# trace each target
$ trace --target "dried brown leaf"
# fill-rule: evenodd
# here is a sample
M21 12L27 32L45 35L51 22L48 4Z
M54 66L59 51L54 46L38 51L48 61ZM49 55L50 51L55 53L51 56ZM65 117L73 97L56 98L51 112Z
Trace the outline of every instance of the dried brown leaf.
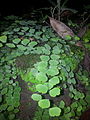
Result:
M68 35L72 37L76 36L75 35L73 31L67 26L62 22L54 19L54 18L49 17L50 21L50 23L53 29L57 32L59 36L63 38L63 39L66 38L67 34Z

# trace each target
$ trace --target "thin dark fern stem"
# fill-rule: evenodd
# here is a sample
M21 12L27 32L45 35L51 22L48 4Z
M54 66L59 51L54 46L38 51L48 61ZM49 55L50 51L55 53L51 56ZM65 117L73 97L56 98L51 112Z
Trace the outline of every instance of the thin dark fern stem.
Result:
M60 9L61 1L62 0L57 0L58 12L58 19L60 22L60 11L61 7Z

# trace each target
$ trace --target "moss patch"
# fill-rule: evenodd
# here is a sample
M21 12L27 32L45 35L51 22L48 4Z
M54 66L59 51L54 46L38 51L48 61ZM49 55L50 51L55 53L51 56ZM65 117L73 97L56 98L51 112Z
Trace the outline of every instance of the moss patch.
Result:
M16 66L21 69L26 70L28 68L32 68L34 64L38 61L40 61L40 55L32 54L28 54L30 55L23 55L17 58L16 59Z

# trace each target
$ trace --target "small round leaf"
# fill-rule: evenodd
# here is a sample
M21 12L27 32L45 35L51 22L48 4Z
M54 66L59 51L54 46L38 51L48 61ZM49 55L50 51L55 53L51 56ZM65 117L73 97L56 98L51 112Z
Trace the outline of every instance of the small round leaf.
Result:
M49 91L49 93L51 97L55 97L60 94L60 89L56 87L52 89Z
M36 79L41 82L46 82L48 79L46 75L47 74L45 74L41 72L37 74Z
M48 89L49 88L45 85L40 84L36 85L36 90L41 93L47 93Z
M49 114L51 117L60 116L61 112L61 109L57 107L53 107L49 109Z
M21 43L24 45L26 45L31 41L28 39L23 39Z
M13 43L17 44L22 40L18 38L17 38L13 40Z
M47 99L43 99L39 101L38 104L42 109L49 108L50 106L50 101Z
M0 36L0 40L2 43L6 43L7 41L7 36Z
M42 96L38 94L33 94L31 97L33 100L38 101L42 99Z
M15 48L15 45L12 43L7 43L6 45L11 48Z

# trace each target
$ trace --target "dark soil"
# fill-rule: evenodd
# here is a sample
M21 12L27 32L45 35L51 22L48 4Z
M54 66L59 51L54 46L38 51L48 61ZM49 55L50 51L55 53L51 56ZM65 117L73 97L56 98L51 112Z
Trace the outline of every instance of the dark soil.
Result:
M35 110L36 112L37 102L33 101L31 98L32 92L31 91L26 88L28 88L26 83L22 80L21 79L19 76L18 79L21 89L22 87L21 95L21 99L20 104L21 102L19 116L20 120L31 120L33 118L34 114Z
M80 118L80 120L90 120L90 108L84 112Z
M31 95L34 93L29 90L28 89L27 83L25 81L21 80L20 76L19 75L18 79L21 89L22 89L21 94L21 99L20 104L21 102L20 107L20 111L18 115L18 118L20 118L20 120L32 120L33 117L36 110L37 104L37 102L36 102L31 99ZM16 66L21 69L23 70L27 70L28 68L32 68L33 67L33 63L34 64L40 60L40 59L39 55L23 55L19 57L16 59Z

